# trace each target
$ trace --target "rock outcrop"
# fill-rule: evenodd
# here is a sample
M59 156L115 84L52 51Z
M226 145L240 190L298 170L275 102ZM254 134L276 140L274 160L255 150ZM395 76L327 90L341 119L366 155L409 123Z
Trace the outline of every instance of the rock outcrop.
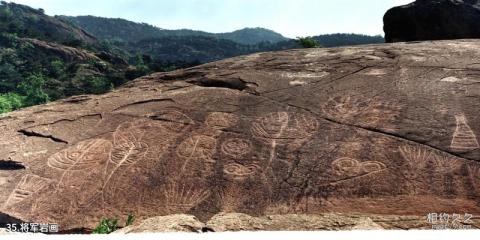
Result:
M464 39L469 38L480 38L480 1L476 0L418 0L413 3L403 6L392 8L384 15L384 29L386 42L414 41L431 40Z
M292 214L353 213L402 216L411 215L424 219L428 213L480 214L480 147L478 141L480 130L480 61L480 41L472 40L365 46L345 48L297 50L249 55L168 73L159 73L138 79L108 94L79 96L0 116L0 193L1 212L23 221L57 223L62 231L95 227L102 217L125 217L131 213L140 221L151 217L175 214L190 214L205 222L219 212L240 212L256 217Z
M294 214L278 215L274 215L262 217L253 217L245 214L237 213L229 213L227 214L220 214L216 215L206 223L206 228L216 232L233 231L309 231L332 230L379 230L383 228L368 217L358 216L344 216L336 214L312 215Z
M67 61L101 61L101 59L93 54L85 50L79 49L58 44L54 43L41 41L41 40L25 38L21 38L20 41L29 43L39 50L43 51L52 55L58 56L61 59Z
M256 217L241 213L219 213L205 223L200 222L198 219L191 215L180 214L176 215L150 218L114 232L123 234L132 233L173 232L194 232L198 233L207 232L227 232L250 231L327 231L366 230L374 230L393 229L397 230L420 229L428 230L432 228L432 224L427 221L425 217L415 216L370 215L356 214L337 214L333 213L319 214L293 214L271 215ZM480 219L476 218L472 218L470 223L473 229L480 227Z
M160 216L143 220L142 222L134 225L131 225L116 231L115 233L127 234L128 233L147 233L170 232L202 232L206 225L199 221L196 217L192 215L180 214L165 216Z

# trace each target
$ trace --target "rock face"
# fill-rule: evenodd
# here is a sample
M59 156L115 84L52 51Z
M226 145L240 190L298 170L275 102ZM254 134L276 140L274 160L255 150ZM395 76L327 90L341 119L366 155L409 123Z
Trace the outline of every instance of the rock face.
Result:
M144 233L167 232L201 232L205 225L196 218L195 216L182 214L177 214L175 215L165 216L161 216L147 219L143 221L139 224L128 226L117 231L114 233L120 233L124 234L129 233Z
M23 38L19 40L21 41L27 42L31 44L36 48L57 56L63 60L68 61L89 61L87 60L96 61L100 61L100 59L92 53L85 50L77 49L72 47L64 46L59 44L46 42L35 39Z
M233 231L292 231L337 230L378 230L383 229L382 227L367 217L349 216L343 216L334 214L316 215L300 215L296 214L276 215L261 217L253 217L245 214L235 213L231 213L227 214L220 214L216 215L206 224L206 228L216 232Z
M480 38L480 0L418 0L413 3L403 6L392 8L384 15L384 29L386 42L414 41L429 40L463 39L468 38Z
M477 59L480 53L480 40L363 46L347 48L299 50L249 55L173 72L154 74L137 80L105 95L76 97L3 115L0 119L0 193L1 212L22 221L58 223L63 231L81 228L93 228L102 217L118 217L122 219L131 213L139 220L157 216L185 213L193 215L205 222L219 212L237 212L256 216L294 214L319 214L327 212L401 215L413 215L425 218L428 213L480 214L480 148L477 137L480 132L480 64Z
M296 231L355 230L366 230L401 229L405 230L412 229L432 229L432 225L427 222L423 216L403 216L381 215L345 214L336 214L332 213L320 214L293 214L271 215L256 217L241 213L219 213L205 223L200 222L197 218L191 215L179 214L175 215L150 218L143 221L114 232L124 234L131 233L172 232L210 232L255 231ZM473 228L478 228L480 223L479 218L472 218L470 223Z

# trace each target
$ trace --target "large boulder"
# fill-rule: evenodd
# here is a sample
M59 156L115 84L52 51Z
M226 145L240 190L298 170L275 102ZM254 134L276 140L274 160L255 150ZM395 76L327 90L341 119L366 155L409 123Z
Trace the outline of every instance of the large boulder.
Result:
M219 212L237 212L257 216L284 214L320 214L326 212L425 216L429 213L455 213L480 215L480 148L477 136L480 132L480 65L477 60L480 53L480 40L365 46L329 49L294 50L244 56L168 73L158 73L138 79L105 95L79 96L0 116L0 212L25 222L58 223L61 231L94 228L102 217L119 217L123 222L128 214L134 214L139 221L151 217L183 213L194 215L204 222Z
M384 29L386 42L416 41L427 40L440 40L455 39L480 38L480 0L418 0L413 3L406 5L393 8L388 11L384 17Z

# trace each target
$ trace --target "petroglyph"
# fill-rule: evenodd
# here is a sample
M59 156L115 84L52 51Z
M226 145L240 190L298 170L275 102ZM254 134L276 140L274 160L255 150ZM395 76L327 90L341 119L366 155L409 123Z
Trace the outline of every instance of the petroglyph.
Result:
M287 154L295 151L313 136L318 126L318 121L312 116L304 114L297 114L292 117L286 112L275 112L267 115L256 120L252 125L251 131L254 137L269 146L270 152L267 162L266 170L264 174L273 172L272 168L272 164L275 160L277 156L277 148L281 146L286 146L285 149Z
M467 120L465 115L461 114L455 116L456 122L456 129L454 133L450 148L454 151L461 152L465 151L469 151L477 149L480 147L478 142L476 136L468 124Z
M191 209L207 199L210 195L210 191L208 189L204 189L200 187L195 183L189 184L184 183L170 182L165 187L164 191L165 203L167 210L171 213L179 212L180 213L186 213Z
M329 100L325 105L323 109L324 113L331 117L335 118L339 117L341 119L350 119L355 117L363 112L362 108L366 108L366 105L360 104L360 102L354 101L351 96L344 96L340 97L330 98Z
M361 166L364 173L368 173L377 172L385 169L386 167L386 165L380 162L374 161L365 161L367 162L362 162Z
M270 169L273 161L276 155L276 150L278 141L284 133L288 125L289 117L288 112L276 112L278 113L273 113L261 118L254 123L252 127L252 131L255 137L259 138L261 140L265 143L270 144L271 147L270 152L270 156L266 167Z
M363 175L380 171L384 170L386 167L386 165L380 162L376 161L371 161L361 162L353 158L343 157L336 160L332 162L332 168L335 174L344 177L354 177Z
M476 163L473 163L467 164L468 173L468 177L469 177L471 182L475 185L475 187L480 189L480 164L475 162Z
M448 156L438 153L440 154L434 154L432 158L433 164L434 162L435 167L438 172L446 173L450 173L458 169L462 166L462 161L459 159L455 157Z
M169 121L156 121L144 119L132 122L127 122L119 125L113 135L114 141L110 161L113 165L113 168L105 167L105 173L106 177L102 188L102 193L112 177L118 170L122 166L132 165L142 160L146 160L159 159L169 146L171 138L178 135L179 130L171 131L170 130L174 125L181 129L186 129L187 126L183 123L188 123L188 118L186 118L178 112L168 112L170 113L163 116L166 117L170 117ZM155 147L150 147L151 145Z
M388 74L387 73L387 71L383 69L373 69L369 71L363 74L365 75L374 76L379 76Z
M364 98L355 98L349 95L344 95L335 97L329 99L323 107L323 111L329 118L343 121L366 124L376 126L387 123L392 123L398 116L401 107L395 104L384 101L377 97L371 98L366 97Z
M420 147L414 146L410 146L406 145L404 146L400 146L399 150L406 163L407 166L410 170L415 171L421 170L427 167L433 168L433 170L437 172L446 173L451 172L461 167L462 161L454 157L445 155L445 154L438 152L438 153L432 150L428 150Z
M442 79L439 81L444 82L450 82L455 83L453 82L458 82L462 81L462 80L456 77L447 77Z
M148 144L142 140L147 132L140 128L141 124L146 124L142 121L138 121L136 122L130 122L121 124L113 134L114 143L112 152L111 156L111 162L117 165L125 165L132 164L141 159L145 156L148 150Z
M298 72L300 73L283 73L282 72L281 77L286 78L295 78L304 79L317 78L321 78L326 76L330 74L326 72L304 73Z
M254 122L252 126L252 132L256 138L267 144L274 146L288 144L297 139L306 139L311 137L315 132L319 122L312 116L304 114L300 114L292 116L291 118L287 112L279 112L275 113L272 113Z
M224 166L224 168L223 172L229 176L230 176L237 180L242 180L254 174L259 171L260 167L258 165L254 164L246 165L246 166L239 164L235 163L231 163Z
M61 151L55 154L48 158L47 165L55 169L59 170L63 172L58 182L57 189L61 185L67 173L74 171L84 171L95 168L99 168L108 161L110 152L112 148L111 142L103 139L92 139L81 142L74 146Z
M104 163L107 159L112 146L112 145L109 141L102 139L94 139L92 140L88 140L81 142L74 146L61 151L55 154L48 158L47 164L51 167L59 170L66 171L73 171L86 170L95 167Z
M210 158L214 153L215 148L216 144L216 139L212 137L203 135L198 135L190 137L180 144L177 150L178 155L182 157L189 158L194 157L204 159Z
M281 144L286 144L289 151L292 152L303 145L306 141L310 139L316 131L318 127L318 122L316 118L310 115L302 114L298 114L289 120L289 125L285 131L284 137L284 141L277 141Z
M216 147L216 139L212 137L203 135L197 135L188 138L179 145L177 149L177 153L179 157L185 158L185 162L182 166L181 171L184 172L188 164L191 159L207 160L211 160L215 153Z
M191 118L184 114L178 111L172 110L166 110L155 113L153 116L150 116L151 119L159 121L163 121L162 125L166 130L170 132L179 133L183 132L192 125L194 124L194 122Z
M339 158L332 162L332 168L334 172L338 175L352 176L356 176L360 174L362 169L361 169L359 161L355 159L349 158Z
M459 170L463 164L462 160L439 151L426 149L424 147L405 145L398 148L405 161L401 173L405 180L405 189L411 194L420 194L431 191L424 187L423 188L421 183L427 175L425 173L430 173L435 174L435 179L441 179L436 181L449 181L447 176L455 173L455 171ZM444 182L442 182L442 186L446 189Z
M233 114L229 113L217 112L215 112L208 115L205 121L205 124L210 127L214 129L220 130L234 126L238 121L239 120L237 116Z
M8 198L4 205L4 208L15 205L21 202L30 197L35 193L41 190L46 187L53 182L51 179L45 178L32 174L28 174L22 177L22 178Z
M413 146L406 145L404 146L400 146L399 149L400 152L406 162L408 166L414 167L419 169L425 167L428 162L431 158L432 157L432 153L431 151L427 151L426 149Z
M27 152L23 153L24 158L25 157L29 157L37 155L40 155L48 153L48 150L41 150L43 151Z
M280 139L283 135L288 125L289 121L289 116L287 112L275 112L277 113L272 113L264 117L259 119L253 123L252 130L254 136L262 140L266 143L271 143L273 149L275 148L277 143L277 139Z
M246 139L234 138L230 139L228 139L223 143L221 148L222 152L226 154L235 158L241 158L245 155L249 153L251 151L252 145L250 141Z
M294 86L300 86L308 84L304 81L296 80L292 81L291 82L290 80L289 85Z

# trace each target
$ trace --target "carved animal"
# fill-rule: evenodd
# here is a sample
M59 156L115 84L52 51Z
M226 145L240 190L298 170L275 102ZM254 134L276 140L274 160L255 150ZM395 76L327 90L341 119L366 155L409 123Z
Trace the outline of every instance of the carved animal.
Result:
M229 59L175 72L153 74L136 80L108 94L79 96L6 114L0 116L0 159L23 167L0 168L0 213L27 222L58 223L61 231L94 228L103 217L125 217L132 213L139 221L153 217L177 214L190 214L205 222L220 212L243 213L258 217L282 214L322 214L328 212L402 216L412 215L424 220L426 214L447 212L480 214L480 150L477 143L480 130L480 65L477 60L480 53L480 40L463 40L407 44L377 45L329 49L310 49L256 54Z

